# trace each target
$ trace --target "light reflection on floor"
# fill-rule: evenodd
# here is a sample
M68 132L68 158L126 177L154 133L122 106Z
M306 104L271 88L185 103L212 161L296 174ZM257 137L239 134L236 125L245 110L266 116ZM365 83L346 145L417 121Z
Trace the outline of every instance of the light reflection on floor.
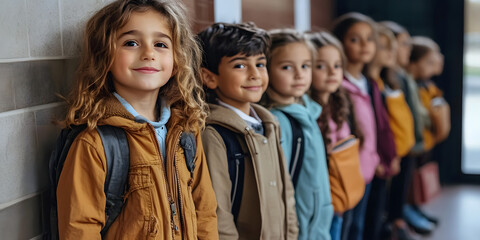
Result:
M430 236L423 237L417 235L415 239L432 240L480 240L480 186L462 185L460 186L448 186L443 188L441 194L429 203L421 207L427 212L440 218L440 224Z

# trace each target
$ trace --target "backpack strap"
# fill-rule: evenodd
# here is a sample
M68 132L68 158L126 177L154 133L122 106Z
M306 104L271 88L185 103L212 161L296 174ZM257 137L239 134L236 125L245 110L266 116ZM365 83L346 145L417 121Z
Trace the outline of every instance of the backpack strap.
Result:
M102 238L103 238L111 225L115 220L121 211L123 206L124 196L128 178L130 158L128 141L124 130L120 128L107 125L103 125L101 126L97 126L97 130L102 140L105 152L107 163L107 172L104 189L106 197L106 208L105 206L106 222L104 227L101 231Z
M66 128L62 129L58 137L56 142L55 147L52 152L49 161L49 178L50 186L48 191L49 197L49 204L45 206L46 210L44 211L49 213L47 217L50 219L46 222L44 227L46 231L45 238L48 239L55 240L59 239L58 232L58 220L57 201L56 192L59 178L65 162L66 157L72 144L79 133L85 129L87 125L83 124L84 125L72 125L71 128Z
M283 111L281 112L286 116L290 123L292 132L292 148L289 167L289 172L294 186L296 186L298 181L300 171L303 164L304 152L305 144L303 131L301 126L299 122L289 114Z
M193 176L195 168L195 160L196 152L197 148L196 147L195 136L190 132L185 132L181 134L180 141L180 145L184 151L184 154L187 167L191 175L191 179Z
M229 174L232 185L231 193L232 211L234 218L236 224L240 208L243 192L244 179L245 165L245 156L248 154L245 154L241 146L238 138L239 134L232 131L224 127L217 124L210 124L221 136L223 140L226 147L228 166Z

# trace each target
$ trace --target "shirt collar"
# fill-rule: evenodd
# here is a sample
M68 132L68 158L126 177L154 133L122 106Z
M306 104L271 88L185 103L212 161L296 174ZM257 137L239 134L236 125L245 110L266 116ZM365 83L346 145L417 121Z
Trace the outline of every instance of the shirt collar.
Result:
M253 108L250 105L250 116L246 114L240 110L228 104L223 102L219 99L217 99L218 104L232 110L244 120L249 123L254 124L261 124L262 122L261 120Z
M366 78L362 73L359 79L356 78L348 72L346 70L344 73L345 76L349 81L360 89L362 93L367 94L368 94L368 89L367 80Z
M170 110L169 106L166 106L166 101L163 100L165 99L160 99L161 105L161 109L160 120L156 122L148 120L148 119L138 113L125 99L121 97L118 93L114 92L113 94L120 102L126 109L128 112L132 114L137 122L147 122L149 123L155 128L165 125L168 121L170 117Z

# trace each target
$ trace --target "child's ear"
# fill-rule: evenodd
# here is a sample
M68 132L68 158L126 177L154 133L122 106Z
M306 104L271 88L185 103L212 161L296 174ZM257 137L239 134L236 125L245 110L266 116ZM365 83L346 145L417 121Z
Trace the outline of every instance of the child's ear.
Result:
M211 71L206 68L201 67L201 75L204 86L205 85L210 89L216 89L218 84L218 75L211 72Z

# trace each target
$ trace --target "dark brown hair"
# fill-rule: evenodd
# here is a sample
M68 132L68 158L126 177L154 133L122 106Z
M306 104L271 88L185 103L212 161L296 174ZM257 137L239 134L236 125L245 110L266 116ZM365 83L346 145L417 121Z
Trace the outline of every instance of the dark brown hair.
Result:
M218 68L222 58L234 56L238 54L244 54L247 56L251 56L263 54L267 57L270 46L270 38L268 34L265 30L256 27L254 23L248 22L250 23L233 24L223 23L215 23L198 34L199 40L203 50L201 66L207 69L214 74L218 74ZM217 97L215 91L209 88L204 85L203 88L206 94L206 103L215 103Z
M202 63L202 67L206 68L213 73L218 74L218 67L223 57L230 57L239 54L244 54L247 56L252 56L262 54L268 55L268 51L270 47L270 38L267 32L260 28L256 27L254 23L229 24L227 23L215 23L198 34L203 52Z
M343 43L345 39L344 39L346 34L348 31L354 24L362 22L370 25L374 34L375 34L374 21L369 17L363 14L356 12L350 12L352 13L347 13L339 17L334 21L332 31L333 35L335 35L339 40L339 41Z
M417 62L431 51L438 51L440 50L438 45L431 39L427 37L421 36L415 36L414 38L413 36L411 40L412 44L412 48L410 58L410 62L413 63Z

